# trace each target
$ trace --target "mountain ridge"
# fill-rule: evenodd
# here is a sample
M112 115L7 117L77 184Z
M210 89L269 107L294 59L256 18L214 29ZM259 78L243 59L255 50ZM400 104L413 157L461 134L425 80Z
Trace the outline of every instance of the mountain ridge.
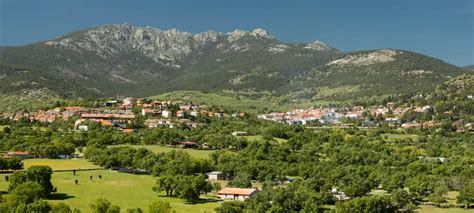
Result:
M225 33L210 31L194 34L173 29L164 30L148 27L136 27L126 24L102 25L101 26L65 34L52 39L23 46L0 48L0 91L7 93L46 88L64 97L99 97L121 95L150 96L168 92L189 90L206 91L219 91L224 90L268 92L278 95L293 94L295 98L316 99L346 98L417 91L433 89L438 84L450 78L463 74L465 70L431 57L404 50L388 49L342 52L318 40L311 43L283 43L263 29L258 28L251 31L237 30Z

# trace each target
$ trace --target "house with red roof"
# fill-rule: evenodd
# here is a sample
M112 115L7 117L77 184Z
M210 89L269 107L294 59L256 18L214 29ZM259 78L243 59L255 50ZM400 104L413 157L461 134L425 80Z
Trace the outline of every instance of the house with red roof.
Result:
M19 157L23 159L28 159L33 157L33 155L29 152L14 151L10 151L6 153L6 156L9 157Z
M217 193L220 198L223 199L239 200L242 201L246 199L250 198L259 192L258 188L231 188L227 187L222 189Z

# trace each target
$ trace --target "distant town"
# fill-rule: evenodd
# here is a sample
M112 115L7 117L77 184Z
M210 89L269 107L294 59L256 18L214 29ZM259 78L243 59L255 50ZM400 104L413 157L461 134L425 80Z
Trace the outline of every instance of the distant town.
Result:
M74 130L88 131L88 123L94 122L106 127L113 127L126 133L130 133L134 131L128 124L139 115L145 118L144 125L149 128L153 128L161 126L172 128L178 125L185 125L191 128L206 124L195 121L197 117L212 117L216 118L233 117L242 117L247 114L243 112L226 113L201 105L171 100L154 100L139 98L125 97L127 98L105 101L101 107L68 106L30 112L25 111L5 112L0 115L4 118L17 121L23 118L42 123L52 122L58 119L68 120L75 119ZM342 107L325 107L302 109L297 109L285 112L274 112L257 115L257 118L292 125L305 125L311 127L329 127L342 128L359 127L364 128L379 127L402 128L406 129L431 128L439 127L441 123L432 119L421 121L405 119L406 113L424 113L433 112L434 105L410 106L399 106L394 102L389 102L385 105ZM474 133L474 124L460 120L452 124L456 131L461 132L467 130ZM444 114L451 114L449 110Z

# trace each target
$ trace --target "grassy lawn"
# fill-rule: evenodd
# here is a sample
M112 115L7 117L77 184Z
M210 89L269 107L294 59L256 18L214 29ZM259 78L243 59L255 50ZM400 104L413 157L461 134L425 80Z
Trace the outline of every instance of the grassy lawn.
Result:
M3 131L5 127L8 127L8 125L0 125L0 131Z
M77 159L27 159L23 160L24 166L24 168L28 168L34 165L46 165L50 166L53 170L62 170L83 169L92 169L101 168L101 167L90 162L83 158L79 158Z
M387 133L385 134L381 134L382 138L386 139L388 141L393 142L397 140L403 140L410 139L416 142L417 141L419 141L419 136L414 134L395 134Z
M470 213L474 212L474 209L470 209L466 210L461 208L439 208L432 206L424 205L420 205L418 209L414 210L417 212L422 213Z
M77 172L77 176L73 176L71 172L57 172L53 173L53 185L57 187L58 192L50 201L54 203L59 202L63 202L74 208L81 209L83 213L90 211L90 204L94 202L97 198L105 198L115 205L119 205L124 212L127 208L134 208L139 207L146 211L149 204L154 201L158 200L162 200L170 202L172 209L178 212L213 212L214 208L221 204L217 202L213 201L195 204L188 204L182 199L167 197L158 194L152 191L152 187L156 184L154 177L147 175L137 175L121 173L107 170L97 170L95 171L83 171ZM3 177L6 174L0 174L0 191L6 191L8 186ZM75 185L74 180L79 180L79 185ZM88 179L91 175L94 177L92 182ZM98 175L102 175L102 180L98 180Z
M150 150L155 153L165 152L169 152L173 150L181 150L190 154L193 158L208 159L211 153L215 151L211 150L204 150L190 149L182 148L168 147L156 145L116 145L119 146L129 146L135 148L145 148Z
M259 135L255 135L251 136L238 136L236 137L243 138L244 138L248 140L249 141L264 141L263 136ZM278 143L282 143L287 142L287 140L279 138L275 138L274 136L274 138Z
M445 196L448 203L453 204L457 204L457 196L459 195L459 191L449 191L446 196Z

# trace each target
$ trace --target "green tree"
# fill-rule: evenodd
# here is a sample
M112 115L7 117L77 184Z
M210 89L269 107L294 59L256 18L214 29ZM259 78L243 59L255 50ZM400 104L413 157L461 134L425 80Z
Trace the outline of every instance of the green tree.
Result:
M7 162L8 168L14 170L18 170L23 169L23 163L21 158L19 157L9 157L11 158L7 158Z
M457 197L458 204L459 203L464 204L466 208L469 207L470 204L474 203L474 182L472 182L466 186L462 189Z
M51 167L47 166L32 166L26 170L27 176L28 176L28 180L37 182L38 183L44 188L46 195L49 195L52 191L53 193L54 188L51 181L52 171Z
M143 210L140 208L133 208L131 209L127 209L126 212L129 213L143 213Z
M72 213L72 212L71 208L66 204L61 202L59 203L58 203L54 205L52 205L51 213Z
M120 207L116 205L113 205L109 207L106 212L109 213L120 213L121 208Z
M38 183L36 182L29 181L21 184L16 187L12 190L10 192L6 197L6 202L10 207L14 207L22 205L27 205L45 197L45 191L43 187Z
M336 212L344 213L348 213L377 212L393 212L396 210L392 206L389 198L380 196L370 196L366 197L359 197L354 199L350 201L336 203Z
M439 203L437 204L446 202L446 198L443 196L447 195L448 189L446 185L442 184L435 187L434 192L429 195L428 197L429 201L430 199L432 202Z
M171 211L171 207L169 202L163 201L156 201L150 204L148 209L148 213L170 213Z
M224 202L219 206L215 208L215 211L218 213L243 213L244 207L244 203L240 201L233 201L229 202Z
M216 192L222 189L221 184L217 182L213 182L212 184L211 182L212 187L212 191Z
M110 207L111 207L111 203L107 200L102 198L98 198L94 203L90 205L91 208L94 213L107 213Z
M42 200L38 200L32 203L27 205L26 208L26 212L44 213L47 213L51 212L51 205L46 201Z
M252 186L250 175L246 173L239 173L235 178L228 183L229 187L230 186L241 188L248 188Z
M176 176L168 175L162 175L164 176L159 176L156 181L156 186L152 189L155 191L159 193L162 191L164 191L166 192L166 196L173 196L173 192L176 188L178 183L178 181Z
M177 183L176 191L180 198L186 199L189 202L193 202L198 200L200 195L211 191L212 189L212 185L208 182L206 181L204 176L181 176L179 177L178 178L178 185Z
M393 198L393 203L399 208L404 208L410 202L411 198L411 196L408 191L407 191L403 189L395 189L391 194L392 200Z

